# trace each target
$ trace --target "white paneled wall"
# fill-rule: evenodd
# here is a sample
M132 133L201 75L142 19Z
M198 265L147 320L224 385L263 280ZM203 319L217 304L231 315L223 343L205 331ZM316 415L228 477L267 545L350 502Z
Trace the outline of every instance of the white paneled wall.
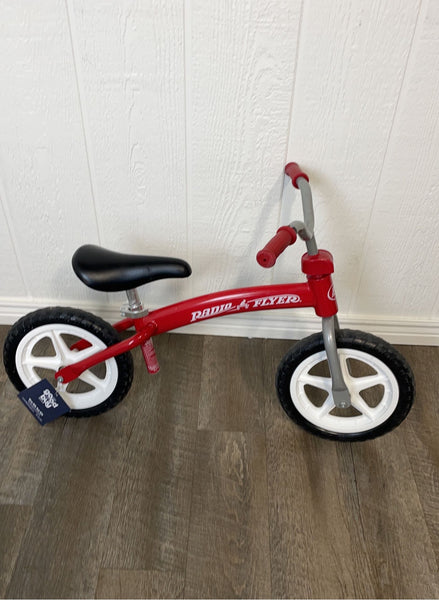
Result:
M92 0L0 0L0 321L7 324L34 308L50 304L77 305L115 320L123 294L101 294L85 288L71 271L70 257L79 244L91 242L121 251L179 256L190 261L194 274L187 280L154 282L144 290L151 307L229 287L302 279L299 267L303 247L293 247L270 272L259 268L253 256L280 225L300 216L299 197L282 175L285 163L295 159L309 172L316 205L316 235L321 246L333 251L336 263L335 278L342 324L375 332L394 342L439 344L439 243L439 3L435 0L339 0ZM318 319L309 310L260 313L214 320L196 325L197 332L277 337L299 337L319 328Z

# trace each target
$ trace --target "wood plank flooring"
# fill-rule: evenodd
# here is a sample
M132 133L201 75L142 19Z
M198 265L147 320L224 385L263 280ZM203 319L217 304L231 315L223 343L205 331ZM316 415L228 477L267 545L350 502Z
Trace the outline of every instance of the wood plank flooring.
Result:
M78 420L62 418L42 428L26 413L0 366L0 598L429 598L439 596L439 348L400 346L413 368L417 382L417 401L405 423L387 436L358 445L324 441L297 428L283 413L275 396L274 379L277 365L292 341L205 337L175 334L158 337L156 345L162 371L151 377L142 366L141 353L134 351L136 373L132 390L122 404L99 417ZM0 327L1 346L8 327Z

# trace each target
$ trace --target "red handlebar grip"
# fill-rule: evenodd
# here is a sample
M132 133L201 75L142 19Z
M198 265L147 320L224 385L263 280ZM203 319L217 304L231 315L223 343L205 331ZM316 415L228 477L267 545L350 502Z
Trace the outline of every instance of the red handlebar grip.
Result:
M279 228L275 236L267 243L263 249L259 251L256 258L259 265L265 268L273 267L276 262L277 257L290 245L296 241L297 235L295 230L288 226L284 226Z
M296 180L300 177L305 178L309 183L309 178L307 174L303 172L298 164L294 162L287 164L285 168L285 172L292 180L293 186L299 189L297 183L296 185Z

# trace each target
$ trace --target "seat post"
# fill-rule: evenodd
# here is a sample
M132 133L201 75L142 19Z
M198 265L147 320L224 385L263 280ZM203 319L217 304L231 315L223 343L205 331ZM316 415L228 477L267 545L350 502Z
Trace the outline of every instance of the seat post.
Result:
M126 290L126 292L128 300L128 304L131 311L136 312L142 310L143 310L142 302L139 296L137 289L133 289L129 290Z
M132 289L126 290L126 294L128 299L128 304L126 304L122 307L121 312L122 315L131 318L136 319L144 317L148 315L148 310L144 309L143 305L136 288Z

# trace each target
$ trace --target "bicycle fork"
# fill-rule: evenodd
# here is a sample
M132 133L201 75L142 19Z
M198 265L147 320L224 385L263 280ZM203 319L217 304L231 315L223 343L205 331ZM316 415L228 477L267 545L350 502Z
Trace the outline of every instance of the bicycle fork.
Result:
M341 368L340 358L337 352L336 339L336 331L339 327L337 316L327 317L322 319L322 325L323 339L331 376L332 384L332 391L334 403L337 408L347 408L351 406L351 402L350 393L346 385Z
M302 257L302 271L306 274L309 285L315 296L315 306L316 314L322 317L322 327L323 339L332 381L332 392L334 403L337 408L347 408L351 406L351 400L350 393L346 385L342 371L336 343L336 331L339 327L337 316L337 305L331 275L334 271L333 259L331 254L324 250L310 249L307 242L309 252Z

